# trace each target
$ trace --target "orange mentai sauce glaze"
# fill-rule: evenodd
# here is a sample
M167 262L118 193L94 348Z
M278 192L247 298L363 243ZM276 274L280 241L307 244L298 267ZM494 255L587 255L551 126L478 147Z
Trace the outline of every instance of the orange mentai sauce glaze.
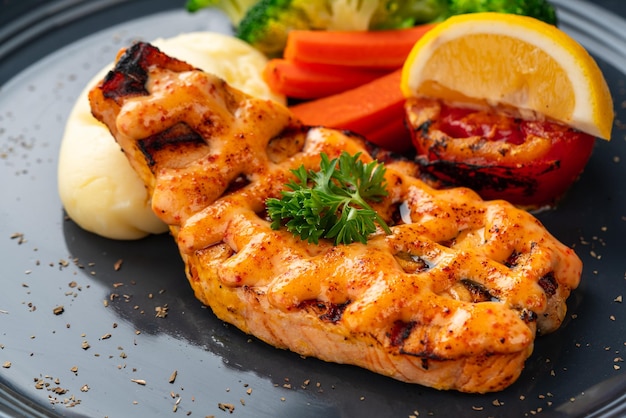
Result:
M486 199L504 199L516 205L534 208L553 205L575 181L583 170L591 154L595 140L593 136L552 121L527 120L492 111L452 107L434 99L410 98L406 104L407 120L418 155L418 160L426 176L443 186L461 186L470 187Z

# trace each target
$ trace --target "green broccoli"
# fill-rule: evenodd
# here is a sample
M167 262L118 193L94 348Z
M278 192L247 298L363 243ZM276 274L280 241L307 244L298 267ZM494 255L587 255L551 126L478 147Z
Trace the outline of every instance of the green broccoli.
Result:
M366 30L406 28L433 20L445 13L448 0L278 0L261 0L251 8L236 29L236 36L249 43L269 56L276 56L281 53L285 45L288 31L298 29L331 30Z
M212 7L218 8L224 12L236 28L241 20L252 6L257 3L258 0L187 0L186 5L186 9L190 12L195 12L203 8Z
M314 9L313 4L320 5L324 3L323 1L309 0L261 0L251 7L236 29L236 36L252 45L257 49L269 56L278 56L285 47L287 34L290 30L299 29L323 29L322 21L326 18L309 14L308 8Z
M412 27L419 24L430 22L445 14L448 8L449 0L404 1L400 0L390 0L385 2L380 2L377 12L373 15L370 23L368 29L372 30L391 29L396 29Z
M530 16L551 24L556 25L557 21L556 11L552 5L546 0L449 0L448 16L459 14L494 11L495 12L516 14Z

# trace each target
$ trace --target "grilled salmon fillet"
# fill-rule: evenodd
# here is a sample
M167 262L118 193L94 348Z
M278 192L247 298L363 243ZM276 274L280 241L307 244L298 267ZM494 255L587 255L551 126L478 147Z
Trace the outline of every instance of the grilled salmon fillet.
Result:
M303 126L286 108L273 102L255 99L227 85L223 80L164 54L149 44L138 42L119 54L116 66L89 95L93 115L106 124L150 192L154 212L169 225L186 267L186 274L196 296L220 318L274 346L327 361L357 365L392 378L436 388L482 393L503 390L518 378L539 334L556 330L565 317L567 296L579 283L582 266L574 251L558 241L530 214L502 201L483 201L470 189L434 190L417 178L417 165L376 148L354 134L325 128ZM364 244L334 245L330 242L307 243L284 229L272 230L265 210L265 199L278 196L299 166L318 170L321 152L335 159L344 149L368 162L376 159L385 162L388 196L374 207L391 228L391 235L379 230Z

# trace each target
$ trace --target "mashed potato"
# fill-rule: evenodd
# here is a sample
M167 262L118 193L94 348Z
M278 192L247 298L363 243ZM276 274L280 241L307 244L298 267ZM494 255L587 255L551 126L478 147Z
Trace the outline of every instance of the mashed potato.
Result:
M150 234L162 233L168 229L151 210L150 200L144 185L131 167L106 127L91 116L87 95L88 91L107 73L109 66L94 77L80 95L72 110L67 122L60 150L58 172L58 187L61 200L68 215L83 229L111 239L138 239ZM173 38L156 40L152 43L169 55L188 62L194 66L222 77L230 84L251 95L284 103L285 97L272 93L261 77L266 62L265 56L244 42L226 35L207 32L195 32L181 35Z

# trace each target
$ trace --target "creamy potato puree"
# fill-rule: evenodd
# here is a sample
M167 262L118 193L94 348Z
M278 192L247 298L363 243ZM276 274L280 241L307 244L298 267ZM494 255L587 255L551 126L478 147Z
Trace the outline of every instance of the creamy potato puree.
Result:
M87 97L88 91L101 79L112 66L108 66L95 76L81 93L68 118L60 150L58 172L58 187L61 200L69 216L83 229L111 239L136 239L166 231L167 227L151 210L150 200L145 187L128 162L106 127L92 117ZM220 76L230 84L251 95L275 100L284 104L285 98L272 92L262 79L262 71L267 61L265 56L241 40L222 34L206 32L196 32L179 35L173 38L156 40L152 43L169 55L185 61L197 67Z

